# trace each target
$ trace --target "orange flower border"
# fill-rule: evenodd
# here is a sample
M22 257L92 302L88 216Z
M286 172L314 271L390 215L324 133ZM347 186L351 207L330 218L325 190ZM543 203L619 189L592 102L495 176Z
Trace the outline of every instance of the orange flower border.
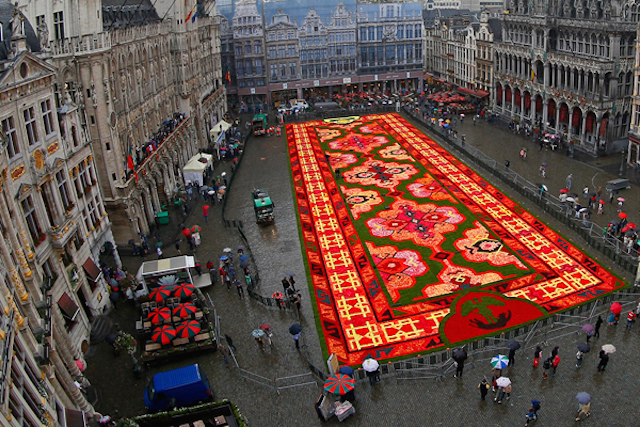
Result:
M369 356L379 359L389 359L436 350L452 343L444 333L444 325L452 310L452 302L466 293L458 292L402 307L390 307L367 256L313 128L317 125L327 126L326 122L317 121L286 125L295 196L298 207L303 245L305 249L317 311L317 321L325 340L327 354L335 353L342 362L352 365L360 363ZM361 121L377 122L456 197L462 203L473 208L472 212L545 278L537 281L530 275L505 283L483 286L482 291L501 293L506 299L520 299L538 307L539 318L589 301L626 286L622 281L522 208L398 115L366 115ZM518 322L484 335L489 335L523 325Z

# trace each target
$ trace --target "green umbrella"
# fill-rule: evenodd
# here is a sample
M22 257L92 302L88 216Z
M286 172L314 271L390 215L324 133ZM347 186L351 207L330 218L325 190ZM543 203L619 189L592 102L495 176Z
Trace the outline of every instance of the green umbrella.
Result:
M327 378L324 384L324 390L328 392L340 395L343 395L351 391L355 388L355 380L349 376L339 373L337 373Z

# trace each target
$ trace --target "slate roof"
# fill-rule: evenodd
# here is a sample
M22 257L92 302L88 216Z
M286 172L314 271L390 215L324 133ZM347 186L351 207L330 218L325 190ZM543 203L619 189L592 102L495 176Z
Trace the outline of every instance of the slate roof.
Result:
M10 41L12 36L11 21L15 7L14 4L7 0L0 0L0 23L2 27L3 42L0 42L0 61L7 60L10 52ZM26 43L32 52L40 52L40 45L37 35L28 19L24 17L25 34L27 38Z

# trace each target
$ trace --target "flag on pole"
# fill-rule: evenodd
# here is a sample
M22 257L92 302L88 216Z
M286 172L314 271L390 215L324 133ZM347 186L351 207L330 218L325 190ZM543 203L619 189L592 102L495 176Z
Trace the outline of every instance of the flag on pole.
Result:
M225 77L226 78L230 86L232 84L231 81L230 73L228 70Z
M195 23L195 21L198 16L198 12L196 9L196 11L193 15L191 19L192 24L194 21Z
M188 21L193 18L192 17L192 15L194 19L192 20L195 20L194 11L196 10L197 4L191 9L191 10L185 20L186 23Z
M531 66L531 82L533 83L535 79L536 75L534 71L533 66Z

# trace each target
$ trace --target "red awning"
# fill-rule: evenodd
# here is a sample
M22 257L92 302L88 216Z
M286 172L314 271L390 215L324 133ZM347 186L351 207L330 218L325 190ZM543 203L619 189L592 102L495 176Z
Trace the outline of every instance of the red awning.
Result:
M525 95L525 109L529 109L531 106L531 98L530 93L526 92Z
M85 262L83 265L83 267L87 274L90 279L94 282L96 282L100 276L101 275L101 271L97 266L90 256Z
M520 105L521 103L521 95L520 91L516 91L515 96L515 101L516 105Z
M507 87L506 91L506 95L505 98L506 102L511 102L512 100L512 92L510 87Z
M58 304L64 316L71 320L75 320L79 312L79 309L76 303L64 292L61 297L58 301Z
M459 87L458 86L457 91L466 94L476 97L481 98L485 97L489 95L489 93L484 91L480 90L475 91L467 88Z
M543 103L542 98L538 96L536 99L536 112L541 113L543 112Z
M562 122L567 122L568 120L568 108L566 104L562 104L560 111L559 120L562 124Z

